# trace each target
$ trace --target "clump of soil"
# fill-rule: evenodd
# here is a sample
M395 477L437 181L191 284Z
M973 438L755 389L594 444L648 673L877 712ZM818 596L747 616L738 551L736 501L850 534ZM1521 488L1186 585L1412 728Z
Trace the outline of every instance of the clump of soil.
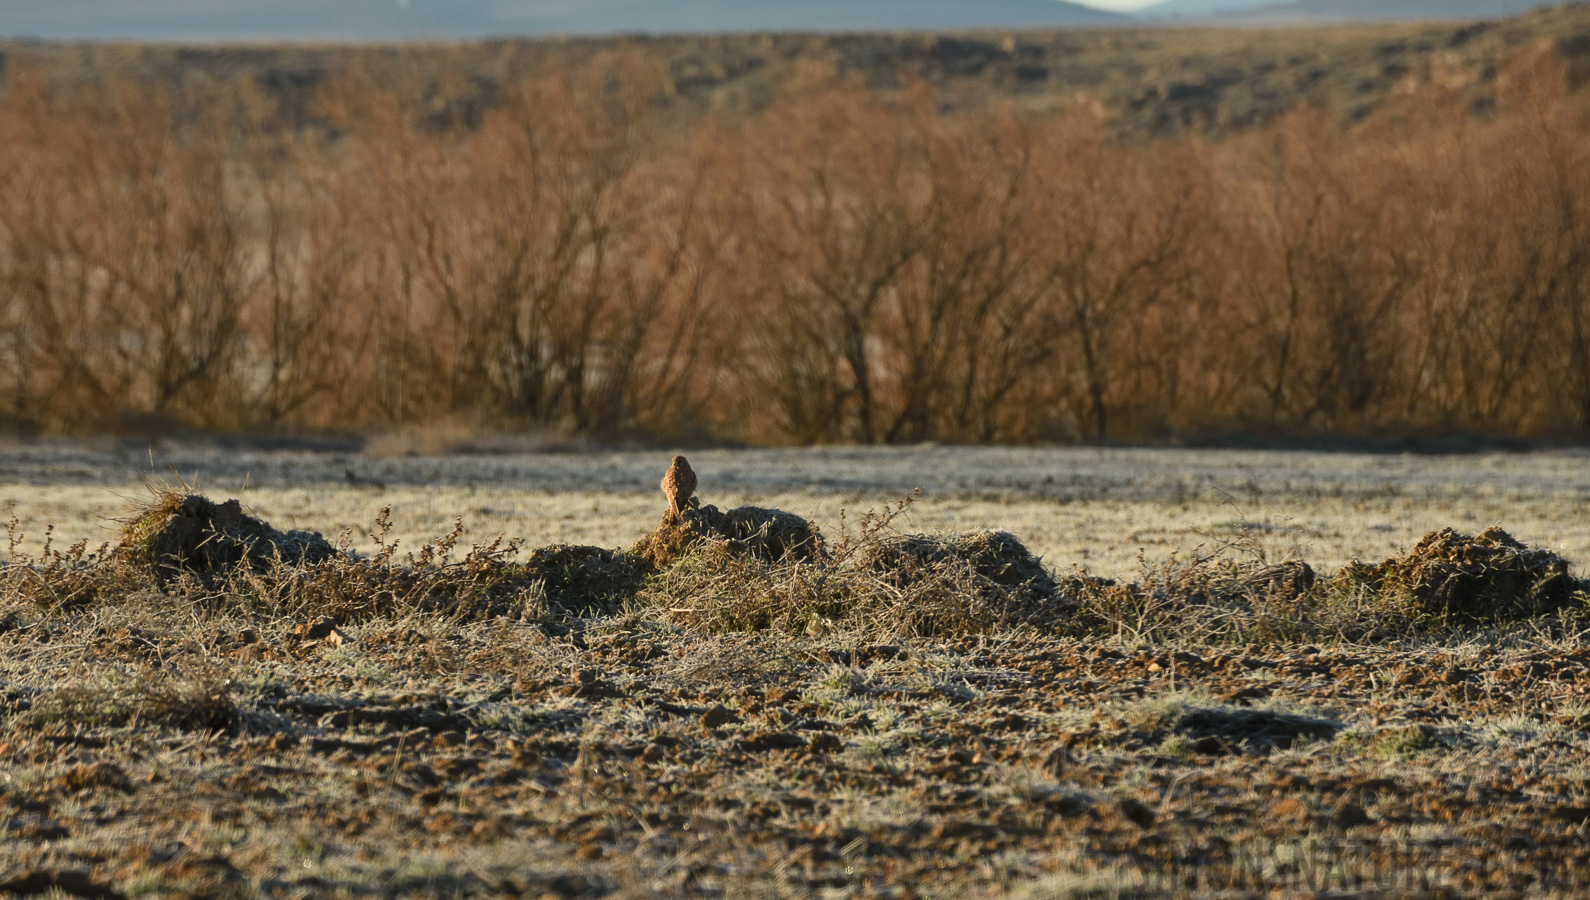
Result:
M1016 589L1030 596L1051 597L1059 592L1058 586L1038 557L1032 554L1018 538L1005 531L977 530L943 535L909 534L883 537L864 546L859 558L859 566L876 573L891 573L903 580L910 580L914 573L935 569L951 562L964 562L980 577L1002 587Z
M721 511L715 506L686 507L680 514L666 513L656 530L630 548L627 554L644 561L655 570L662 570L706 544L723 544L731 553L747 555L770 562L818 560L823 556L823 542L819 530L804 518L781 510L747 506Z
M277 558L290 565L322 562L339 553L319 532L279 531L264 521L245 514L235 498L218 504L201 495L163 491L128 523L120 550L121 558L150 568L162 586L184 571L206 577L227 572L240 565L259 567Z
M1074 615L1076 605L1019 539L1006 532L984 530L940 535L875 535L862 542L845 564L846 577L840 580L854 618L883 633L905 636L975 634L1019 624L1049 627Z
M1494 526L1474 537L1449 528L1429 533L1407 554L1375 564L1351 563L1334 579L1338 586L1365 591L1377 599L1407 611L1412 616L1445 624L1471 624L1516 621L1567 608L1576 603L1577 584L1568 573L1569 562L1551 551L1528 548L1500 528Z
M532 551L523 568L526 579L540 579L547 602L561 611L578 615L616 611L639 590L645 575L645 563L626 552L589 546L554 545Z
M1193 752L1215 755L1243 750L1250 752L1267 752L1273 749L1288 749L1301 739L1331 740L1342 727L1340 723L1314 717L1260 709L1229 707L1203 707L1186 712L1173 726L1176 731L1193 741Z

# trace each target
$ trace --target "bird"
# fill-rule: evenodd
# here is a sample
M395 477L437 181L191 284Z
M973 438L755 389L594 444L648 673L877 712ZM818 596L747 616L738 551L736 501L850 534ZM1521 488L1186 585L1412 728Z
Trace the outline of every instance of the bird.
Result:
M697 485L697 478L684 456L674 456L670 467L665 474L661 482L661 488L670 501L670 513L678 517L694 493Z

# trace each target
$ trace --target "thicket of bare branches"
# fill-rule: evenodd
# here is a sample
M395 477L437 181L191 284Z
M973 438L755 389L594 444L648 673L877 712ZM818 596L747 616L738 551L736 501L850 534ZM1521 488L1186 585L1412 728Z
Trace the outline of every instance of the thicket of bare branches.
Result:
M487 109L449 104L445 82L348 71L321 93L317 120L284 126L265 93L234 87L52 84L23 70L8 74L0 104L0 418L18 428L77 431L176 423L215 429L378 428L443 420L591 434L708 434L760 442L1149 438L1203 432L1566 435L1590 429L1590 108L1549 55L1523 55L1501 75L1498 110L1479 115L1434 84L1364 122L1344 126L1306 109L1236 138L1122 143L1099 116L998 107L945 112L926 88L888 100L836 78L794 86L757 116L681 123L666 116L646 62L620 55L526 78L499 93Z

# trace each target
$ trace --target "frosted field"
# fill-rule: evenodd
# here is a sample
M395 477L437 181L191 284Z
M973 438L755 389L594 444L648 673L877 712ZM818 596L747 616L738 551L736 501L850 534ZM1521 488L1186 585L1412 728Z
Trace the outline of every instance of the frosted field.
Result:
M774 506L811 518L833 536L843 509L851 520L921 488L902 525L908 530L996 528L1013 531L1060 572L1079 566L1106 577L1131 575L1140 563L1215 549L1246 527L1271 556L1297 555L1328 571L1352 558L1379 559L1408 547L1427 531L1448 526L1471 532L1498 523L1526 543L1548 547L1579 563L1590 562L1590 453L1577 451L1445 456L1174 449L966 448L926 447L690 451L706 504ZM53 525L55 547L86 539L92 545L117 540L118 521L149 492L142 479L171 483L179 476L215 500L235 497L275 526L348 534L357 550L371 547L368 535L381 507L390 506L400 546L411 548L446 532L461 515L467 544L503 534L530 547L561 542L623 547L656 524L665 502L656 485L671 456L670 450L387 458L350 453L273 452L176 445L98 448L61 444L0 445L0 504L21 522L24 549L37 550L46 525Z

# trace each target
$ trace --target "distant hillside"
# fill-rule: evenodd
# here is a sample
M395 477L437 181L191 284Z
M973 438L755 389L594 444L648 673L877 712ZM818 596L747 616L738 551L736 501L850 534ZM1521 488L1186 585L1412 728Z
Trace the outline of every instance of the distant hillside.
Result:
M1133 15L1143 19L1192 18L1244 12L1253 9L1275 5L1275 0L1166 0L1161 3L1138 10Z
M481 0L475 3L461 3L456 0L411 0L410 11L416 18L448 31L489 32L565 33L774 31L925 30L1026 27L1063 27L1128 23L1129 17L1059 0L822 0L569 0Z
M0 35L57 39L114 39L198 41L225 39L399 40L430 37L457 38L520 35L769 31L926 30L1035 27L1058 28L1129 23L1129 17L1056 0L804 0L440 0L66 0L53 2L0 2Z
M1222 11L1218 18L1223 21L1257 25L1392 21L1453 21L1506 18L1541 8L1564 4L1543 0L1295 0L1295 2L1267 5L1234 15ZM1171 0L1192 5L1227 5L1223 0ZM1250 6L1256 5L1237 0Z
M285 121L299 125L312 119L316 91L344 69L386 72L390 78L415 78L437 69L460 68L475 95L456 101L466 117L499 101L502 86L530 72L577 66L620 47L658 63L670 113L682 122L702 114L754 113L811 72L843 74L883 94L898 90L909 74L940 89L946 107L977 107L1002 97L1039 111L1080 106L1104 111L1120 134L1165 135L1192 129L1223 136L1254 128L1304 104L1343 120L1358 120L1420 85L1435 81L1465 94L1473 110L1494 108L1498 71L1517 54L1550 47L1568 67L1570 84L1581 90L1590 85L1590 3L1577 3L1489 23L1397 23L1299 28L1121 28L1033 30L1020 33L900 34L896 33L814 34L796 33L496 40L456 46L420 44L403 48L315 43L190 46L182 44L0 41L0 72L39 68L52 78L79 81L132 77L159 83L224 83L247 78L278 100Z

